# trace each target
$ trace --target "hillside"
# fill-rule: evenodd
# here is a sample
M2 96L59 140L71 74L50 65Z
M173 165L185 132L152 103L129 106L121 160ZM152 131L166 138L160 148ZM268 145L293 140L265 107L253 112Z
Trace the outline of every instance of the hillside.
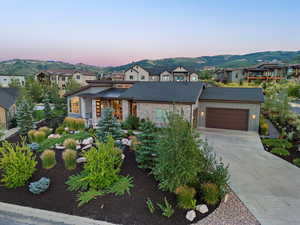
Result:
M205 66L214 66L222 68L229 67L241 67L252 66L258 64L262 62L271 61L276 61L286 63L300 63L300 51L270 51L266 52L260 52L242 55L225 55L209 56L205 56L193 58L172 58L153 60L143 60L136 62L120 66L114 67L106 68L106 71L118 71L125 70L129 68L134 64L138 64L147 69L159 68L168 69L170 70L179 65L183 66L190 69L197 70L201 69Z
M0 62L0 74L3 75L33 75L42 70L78 70L94 72L100 72L104 69L103 68L95 66L87 65L81 63L77 64L73 64L57 61L48 61L34 60L12 59L14 60L9 60Z

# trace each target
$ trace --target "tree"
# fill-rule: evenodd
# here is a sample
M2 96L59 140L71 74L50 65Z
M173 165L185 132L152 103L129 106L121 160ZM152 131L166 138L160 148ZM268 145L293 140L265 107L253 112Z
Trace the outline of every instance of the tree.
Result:
M81 85L76 81L72 78L73 79L69 79L66 85L66 93L72 92L77 90L80 89Z
M50 97L48 93L46 92L43 99L44 107L44 111L45 117L48 121L49 120L52 118L52 112L50 104Z
M44 87L32 76L30 76L26 78L25 87L25 89L26 95L30 96L33 102L38 103L42 102L44 92L43 94L43 91L48 89Z
M152 169L154 166L154 161L156 154L157 134L155 125L150 121L146 121L144 122L143 122L140 128L141 132L138 136L139 143L137 147L136 156L136 160L138 163L140 168L148 169Z
M17 102L17 112L16 116L17 120L17 124L20 129L20 134L25 135L26 135L27 132L33 128L33 105L29 98L25 96L22 96Z
M20 89L22 86L19 79L11 79L11 82L7 85L11 88L16 88Z
M213 78L214 72L210 70L203 70L198 73L200 81L201 80L208 80Z
M120 123L117 120L113 115L113 109L111 108L106 108L102 110L102 115L98 123L98 127L96 130L96 134L99 139L101 142L105 142L107 141L107 137L111 135L112 136L114 140L120 140L122 137L122 132Z
M203 165L204 159L199 149L198 133L191 127L190 123L177 114L172 113L167 116L168 124L162 131L158 138L159 140L156 148L158 155L153 171L154 176L159 182L159 187L164 190L173 192L178 187L196 182L198 174L203 170Z

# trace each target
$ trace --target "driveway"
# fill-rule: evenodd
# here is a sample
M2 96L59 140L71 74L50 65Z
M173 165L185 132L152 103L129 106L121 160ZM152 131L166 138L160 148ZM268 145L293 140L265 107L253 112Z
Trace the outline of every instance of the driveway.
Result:
M263 225L300 225L300 169L289 163L265 151L264 150L259 137L257 133L225 130L211 129L199 129L203 136L206 137L210 145L214 147L214 151L223 158L223 161L230 164L231 182L230 186L259 221Z

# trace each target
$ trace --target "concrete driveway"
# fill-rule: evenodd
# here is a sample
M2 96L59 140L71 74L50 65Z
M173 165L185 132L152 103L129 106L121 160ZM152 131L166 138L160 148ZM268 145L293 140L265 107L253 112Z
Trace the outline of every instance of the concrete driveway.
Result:
M223 158L223 161L230 164L231 182L230 186L259 221L263 225L300 225L300 169L289 163L265 151L264 150L259 137L255 132L250 132L210 129L199 129L203 136L207 138L209 144L213 146L216 153Z

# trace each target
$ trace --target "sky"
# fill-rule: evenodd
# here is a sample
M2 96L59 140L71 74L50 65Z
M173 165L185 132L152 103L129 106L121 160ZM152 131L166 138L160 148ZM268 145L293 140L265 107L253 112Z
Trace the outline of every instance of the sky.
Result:
M258 51L281 50L300 51L300 31L299 27L300 15L300 0L294 0L200 0L61 0L52 0L48 1L34 0L0 0L0 61L15 58L49 60L57 60L75 63L83 63L101 66L111 66L120 65L144 59L154 59L174 57L194 57L224 54L244 54Z

